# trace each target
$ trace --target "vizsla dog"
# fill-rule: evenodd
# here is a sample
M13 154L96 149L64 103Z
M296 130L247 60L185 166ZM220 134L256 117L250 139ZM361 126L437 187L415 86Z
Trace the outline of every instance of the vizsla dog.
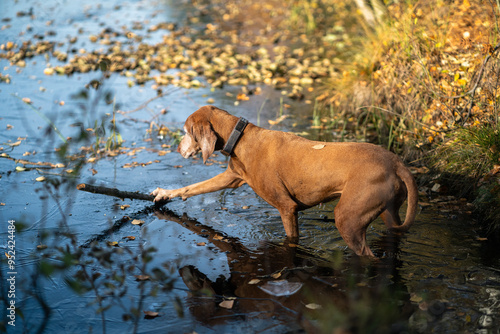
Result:
M374 256L366 242L366 229L373 220L381 216L389 230L405 232L410 227L416 216L418 197L416 183L411 173L396 155L376 145L365 143L349 143L345 142L331 143L312 141L288 133L263 129L213 106L204 106L188 117L184 127L185 135L178 147L178 151L185 159L201 151L204 163L217 150L231 157L226 171L208 180L173 190L157 188L152 193L157 201L180 197L184 200L193 196L229 188L236 188L246 183L261 197L279 211L288 238L298 240L298 211L338 198L340 199L334 210L335 224L346 243L358 255ZM404 223L402 225L398 211L408 196L408 206Z

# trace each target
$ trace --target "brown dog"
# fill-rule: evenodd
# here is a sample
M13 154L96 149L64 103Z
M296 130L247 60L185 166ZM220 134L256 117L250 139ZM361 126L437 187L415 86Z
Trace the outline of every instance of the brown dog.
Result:
M208 180L173 190L157 188L152 193L157 201L180 197L184 200L190 197L227 188L236 188L246 183L260 196L279 211L287 236L296 240L299 234L298 223L298 211L341 197L335 208L335 224L346 243L358 255L374 256L366 242L366 230L369 224L380 215L389 229L397 231L406 231L414 221L417 209L418 193L415 180L409 171L395 154L373 144L340 142L332 143L311 141L292 134L260 128L250 123L246 124L225 111L212 106L205 106L190 115L185 123L184 130L186 134L179 145L178 150L185 159L201 151L204 163L217 149L231 156L226 171ZM408 207L405 220L402 225L398 211L408 195Z

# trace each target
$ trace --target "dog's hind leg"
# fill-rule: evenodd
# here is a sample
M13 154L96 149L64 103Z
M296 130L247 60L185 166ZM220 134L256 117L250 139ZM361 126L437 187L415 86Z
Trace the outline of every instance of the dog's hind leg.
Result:
M370 256L375 257L367 244L366 239L366 230L368 226L375 218L379 216L383 209L382 202L377 200L372 194L366 194L351 196L352 194L344 192L334 211L335 215L335 223L342 237L350 248L359 256Z

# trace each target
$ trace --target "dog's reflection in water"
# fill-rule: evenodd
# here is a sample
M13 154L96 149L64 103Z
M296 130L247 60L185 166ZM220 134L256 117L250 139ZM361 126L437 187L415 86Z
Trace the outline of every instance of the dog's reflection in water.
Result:
M271 318L284 322L294 321L297 326L313 331L317 329L311 319L327 310L349 314L353 303L353 294L369 295L375 306L379 303L380 289L372 286L379 284L387 285L388 276L394 281L396 268L393 262L397 259L391 257L389 261L361 258L354 256L349 258L349 263L335 265L331 262L317 256L302 246L287 243L281 244L263 241L256 250L251 250L246 247L236 238L227 236L223 233L189 218L185 215L180 217L167 210L154 212L158 218L176 222L194 233L207 237L207 241L226 254L230 273L229 277L219 276L214 282L194 266L188 265L179 269L179 273L190 292L188 297L187 304L192 315L201 322L209 326L221 324L238 319L246 319L250 317ZM371 268L369 283L357 284L353 281L366 279L367 267ZM348 291L354 283L356 291ZM340 260L341 263L343 254L339 252ZM393 290L396 284L391 282Z

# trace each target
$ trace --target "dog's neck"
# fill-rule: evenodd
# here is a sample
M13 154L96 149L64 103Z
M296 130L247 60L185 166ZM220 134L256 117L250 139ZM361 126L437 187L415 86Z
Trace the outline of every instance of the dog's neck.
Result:
M222 150L226 144L233 130L238 122L239 118L228 113L218 113L213 116L211 122L212 127L218 138L215 149L217 151Z
M240 138L243 134L243 132L246 127L248 123L248 122L245 118L241 117L233 129L222 150L221 151L222 154L226 156L230 156L232 153Z

